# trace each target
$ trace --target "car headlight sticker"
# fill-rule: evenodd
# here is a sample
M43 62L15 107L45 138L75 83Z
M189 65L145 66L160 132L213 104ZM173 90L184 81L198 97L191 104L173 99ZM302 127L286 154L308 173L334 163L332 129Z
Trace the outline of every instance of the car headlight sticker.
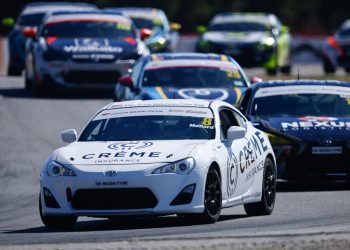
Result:
M187 174L191 172L195 165L195 162L193 158L191 157L184 159L158 168L153 171L152 174L178 174L183 175Z
M53 161L50 166L48 173L48 175L52 177L63 176L76 176L75 172L67 167L66 167L55 161Z

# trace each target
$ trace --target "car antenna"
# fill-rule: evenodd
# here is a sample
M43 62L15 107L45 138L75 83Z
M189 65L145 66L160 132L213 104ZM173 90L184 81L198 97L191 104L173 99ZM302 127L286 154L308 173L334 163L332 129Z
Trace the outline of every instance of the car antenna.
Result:
M300 80L299 69L298 67L297 81L298 80Z

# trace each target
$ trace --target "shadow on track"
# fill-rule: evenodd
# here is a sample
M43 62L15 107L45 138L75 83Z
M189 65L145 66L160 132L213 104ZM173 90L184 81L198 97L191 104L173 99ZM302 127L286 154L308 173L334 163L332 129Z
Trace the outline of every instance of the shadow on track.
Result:
M120 230L143 229L167 228L172 227L199 226L207 227L209 225L203 224L194 224L190 222L183 217L171 216L164 216L162 217L126 217L116 218L112 220L106 219L101 219L86 221L78 221L73 228L66 230L51 230L43 226L39 227L17 230L2 232L5 234L33 234L37 233L41 234L44 233L67 232L78 232L101 231ZM234 220L247 217L247 215L221 215L218 223L230 220Z
M304 180L306 181L279 181L277 184L277 192L315 192L332 191L336 191L349 190L349 184L343 181L318 181L312 180L308 181Z
M113 90L105 90L101 91L91 90L54 90L51 92L46 92L45 94L37 96L32 94L31 92L22 88L4 88L0 90L0 94L5 98L17 98L40 99L108 99L108 98L112 99L113 94Z

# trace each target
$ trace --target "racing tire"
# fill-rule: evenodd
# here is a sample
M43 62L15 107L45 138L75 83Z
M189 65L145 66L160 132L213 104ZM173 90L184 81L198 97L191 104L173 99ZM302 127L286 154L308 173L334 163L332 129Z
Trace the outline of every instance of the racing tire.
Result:
M326 58L323 58L323 68L325 73L327 74L331 74L335 73L336 69L334 65Z
M39 87L35 79L34 78L31 82L31 91L34 97L35 96L43 96L45 93L44 89L41 87Z
M25 75L25 89L29 91L32 89L32 80L29 79L26 73Z
M262 198L260 202L244 204L244 208L248 216L255 216L270 215L274 208L276 196L276 184L277 174L276 167L271 159L267 157L264 164L264 170L262 188Z
M222 205L222 200L221 181L220 177L218 173L214 168L210 168L207 175L206 179L204 197L204 212L200 214L188 214L187 217L189 219L193 222L197 224L208 224L215 223L219 219L221 211Z
M42 210L41 200L39 194L39 209L40 217L42 221L45 226L51 229L68 229L72 227L73 227L76 222L78 217L74 216L49 216L43 215Z
M281 72L281 73L285 74L289 74L287 75L291 74L291 65L289 64L280 68Z
M22 74L22 70L11 66L9 66L7 70L7 75L10 76L21 76Z
M276 68L272 68L266 69L266 73L269 75L276 75L278 70L277 71L277 66Z

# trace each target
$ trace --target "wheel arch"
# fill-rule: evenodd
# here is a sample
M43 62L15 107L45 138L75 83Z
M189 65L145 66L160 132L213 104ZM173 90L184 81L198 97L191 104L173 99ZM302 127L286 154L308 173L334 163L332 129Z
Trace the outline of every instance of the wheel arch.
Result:
M213 161L210 165L210 167L208 169L209 172L209 169L213 168L214 169L218 172L221 182L222 180L221 172L219 164L215 161Z

